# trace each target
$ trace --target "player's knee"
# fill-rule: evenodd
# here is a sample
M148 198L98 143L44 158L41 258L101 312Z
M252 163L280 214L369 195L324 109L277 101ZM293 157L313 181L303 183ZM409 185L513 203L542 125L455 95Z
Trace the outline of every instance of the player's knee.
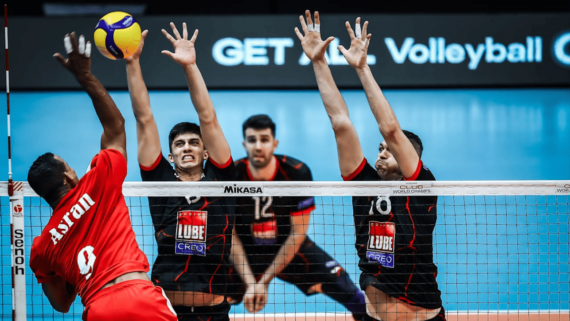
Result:
M322 287L322 283L320 283L312 286L307 290L307 294L322 293L323 293Z

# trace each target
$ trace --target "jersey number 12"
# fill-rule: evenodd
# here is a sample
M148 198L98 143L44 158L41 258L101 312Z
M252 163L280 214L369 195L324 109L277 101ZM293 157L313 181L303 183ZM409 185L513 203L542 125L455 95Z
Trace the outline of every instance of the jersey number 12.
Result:
M255 220L259 220L262 218L270 218L274 216L274 213L267 213L267 209L268 210L272 203L272 197L268 196L258 197L260 196L255 196L251 198L253 198L255 202ZM263 206L260 212L260 208L261 202L264 202Z

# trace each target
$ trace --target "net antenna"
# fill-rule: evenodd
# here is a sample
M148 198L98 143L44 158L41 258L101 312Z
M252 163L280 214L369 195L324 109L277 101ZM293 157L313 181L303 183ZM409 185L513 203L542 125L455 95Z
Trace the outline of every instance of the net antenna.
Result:
M12 177L11 154L10 106L9 71L8 21L8 11L6 3L4 9L5 41L6 82L7 112L8 155L8 182L7 187L10 200L11 249L12 294L12 319L18 321L26 321L26 300L25 267L24 221L23 188L23 182L13 182Z

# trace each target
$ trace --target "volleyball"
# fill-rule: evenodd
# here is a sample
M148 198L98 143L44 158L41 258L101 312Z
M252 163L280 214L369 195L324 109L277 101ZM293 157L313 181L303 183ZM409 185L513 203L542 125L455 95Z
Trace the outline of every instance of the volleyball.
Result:
M136 52L141 40L141 30L140 26L133 16L124 12L117 11L109 13L100 19L95 29L94 38L95 45L101 53L106 57L113 60L128 58Z

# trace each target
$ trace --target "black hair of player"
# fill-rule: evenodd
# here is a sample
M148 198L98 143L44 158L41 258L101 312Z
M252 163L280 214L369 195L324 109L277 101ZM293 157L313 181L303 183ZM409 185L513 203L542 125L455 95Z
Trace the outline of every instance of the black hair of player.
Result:
M250 117L244 122L242 127L243 129L243 135L245 139L245 133L248 128L252 128L257 130L261 130L269 128L274 138L275 138L276 125L268 115L263 114L255 115Z
M172 145L173 143L175 138L180 135L188 133L192 133L197 135L202 139L200 128L200 126L194 123L186 122L183 122L176 124L171 130L169 134L169 149L172 154Z
M48 152L38 157L29 169L27 179L31 188L50 205L54 205L54 203L65 189L64 178L64 174L66 170L65 166L63 162L55 158L53 153Z
M415 134L409 131L405 130L403 130L403 131L405 135L410 141L414 147L420 158L421 158L423 151L423 145L421 139Z

